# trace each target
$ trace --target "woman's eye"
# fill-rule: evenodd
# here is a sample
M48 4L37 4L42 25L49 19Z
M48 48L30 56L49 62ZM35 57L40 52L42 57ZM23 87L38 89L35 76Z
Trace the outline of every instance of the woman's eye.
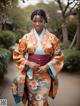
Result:
M38 22L42 23L44 21L41 20Z
M34 20L32 21L36 23L36 20Z
M42 20L38 20L40 21L34 20L32 21L35 23L42 23L44 21Z

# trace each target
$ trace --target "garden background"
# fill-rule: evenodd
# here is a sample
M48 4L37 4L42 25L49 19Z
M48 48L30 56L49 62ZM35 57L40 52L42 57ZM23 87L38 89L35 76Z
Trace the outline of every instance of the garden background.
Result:
M66 0L63 2L64 0L53 0L53 1L48 3L49 0L47 0L47 3L44 3L44 0L38 0L38 3L34 5L29 5L22 8L19 5L19 0L0 0L0 98L7 98L8 100L9 106L13 106L14 102L11 92L10 86L18 71L14 62L13 63L12 55L13 51L19 40L24 34L29 32L30 31L32 27L32 23L30 19L30 16L33 10L40 8L45 10L47 14L48 20L48 24L47 22L46 26L50 32L54 33L60 40L61 42L61 48L64 54L64 66L59 75L59 91L54 101L50 101L51 105L52 106L54 102L54 106L80 106L80 62L80 0ZM20 1L24 4L26 1L28 2L31 0L22 0ZM9 93L10 91L10 95Z

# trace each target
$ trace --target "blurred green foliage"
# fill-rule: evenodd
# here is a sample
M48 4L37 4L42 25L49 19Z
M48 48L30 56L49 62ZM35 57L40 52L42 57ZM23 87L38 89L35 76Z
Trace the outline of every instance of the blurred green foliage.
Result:
M64 65L63 70L70 72L76 72L80 71L80 51L79 51L74 48L75 49L71 49L63 50L64 54Z
M0 45L2 45L6 48L8 49L11 45L15 44L16 40L16 34L10 31L1 31L0 34Z
M2 78L7 71L7 64L9 63L11 56L11 55L10 51L4 48L0 48L0 78Z

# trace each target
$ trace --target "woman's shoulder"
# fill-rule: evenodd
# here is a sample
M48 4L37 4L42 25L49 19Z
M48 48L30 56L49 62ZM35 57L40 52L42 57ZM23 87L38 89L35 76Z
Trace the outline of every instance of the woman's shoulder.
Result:
M22 38L22 39L26 39L27 37L31 35L31 32L24 34Z
M28 37L32 34L30 32L25 34L24 34L20 40L18 41L22 41L23 40L24 41L28 39Z
M19 39L19 44L22 44L20 43L25 44L26 43L27 37L28 35L29 37L29 33L27 33L23 35L22 38Z
M47 32L48 37L49 35L49 39L54 40L59 40L59 38L54 34L48 31Z

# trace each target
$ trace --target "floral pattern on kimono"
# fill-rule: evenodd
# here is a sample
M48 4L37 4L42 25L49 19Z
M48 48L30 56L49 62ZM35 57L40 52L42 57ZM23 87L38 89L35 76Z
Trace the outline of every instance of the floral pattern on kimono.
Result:
M22 86L21 91L24 87L24 82L26 82L26 85L28 89L28 94L30 103L29 106L47 106L47 102L48 96L53 97L56 95L57 91L57 78L56 78L58 73L59 73L63 66L63 60L64 56L60 48L60 46L59 39L53 34L48 31L49 30L44 29L41 34L42 35L38 36L36 31L33 29L30 33L26 34L20 39L19 43L15 49L13 53L13 58L16 63L19 70L19 76L21 77L17 77L19 82L20 83L13 83L12 90L15 97L17 93L18 97L19 95L19 98L23 96L22 95L25 93L23 91L18 93L18 91L16 86L18 86L18 84L22 84ZM26 73L27 75L29 71L28 69L27 73L24 69L25 65L27 62L27 58L29 53L38 54L49 54L52 58L48 63L49 69L45 72L43 74L37 73L39 74L31 74L32 70L30 68L31 72L30 73L33 77L33 79L31 79L28 77L26 77ZM19 101L21 100L20 98Z

